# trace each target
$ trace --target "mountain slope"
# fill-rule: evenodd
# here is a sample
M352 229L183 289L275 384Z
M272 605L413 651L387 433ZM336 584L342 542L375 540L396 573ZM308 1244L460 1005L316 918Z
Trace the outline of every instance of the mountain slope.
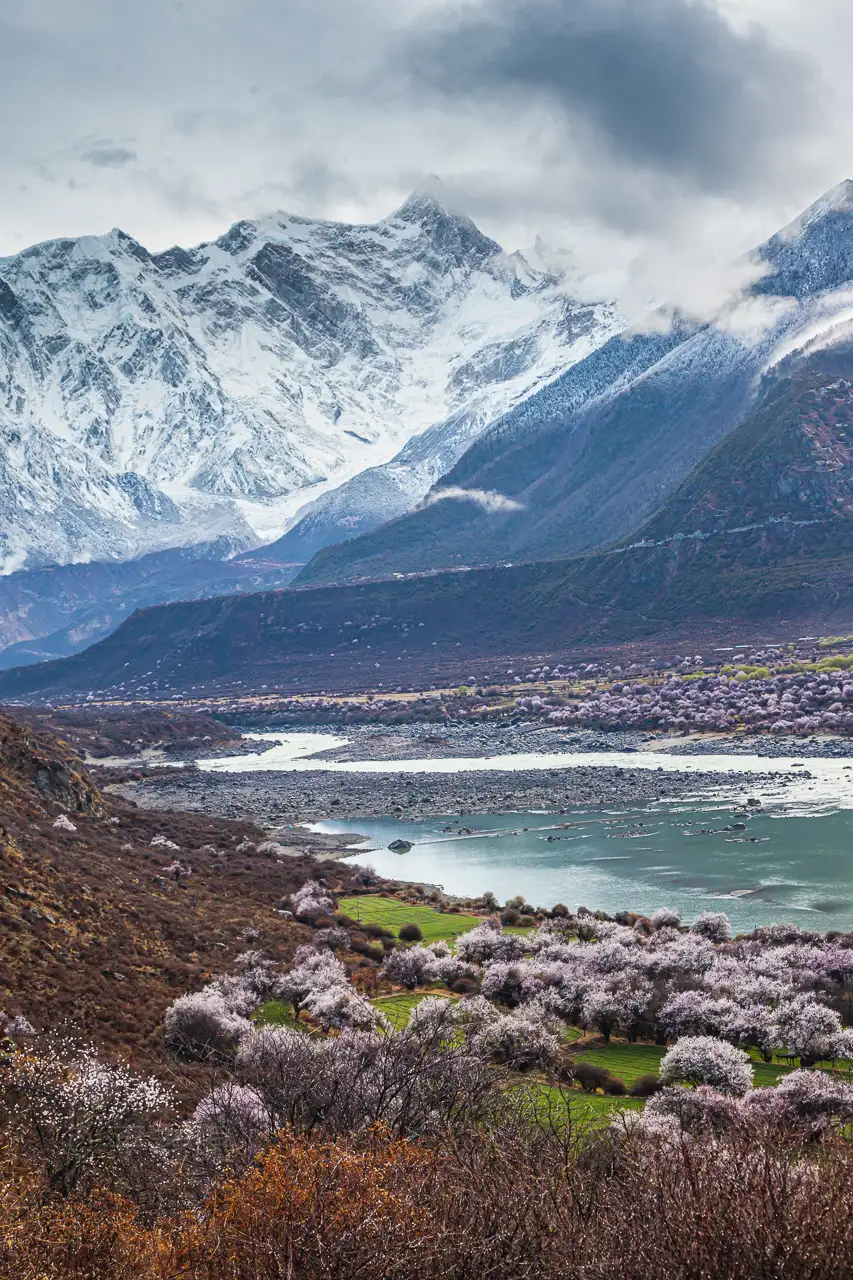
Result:
M791 356L765 377L765 391L759 392L756 410L724 439L637 534L637 540L653 541L676 537L703 538L773 521L810 522L832 527L837 521L853 519L853 344L842 336L831 345Z
M786 639L817 628L848 633L853 617L853 333L817 336L807 351L793 353L765 373L755 409L705 458L635 535L607 550L571 559L380 580L355 585L286 590L140 610L103 642L66 661L0 673L0 697L167 697L268 689L311 692L464 679L472 669L487 678L498 660L677 633Z
M853 269L853 183L843 183L756 252L755 262L765 275L747 296L718 316L715 323L698 326L678 319L662 334L659 316L650 333L633 333L613 339L487 430L441 479L439 489L499 491L515 500L511 510L489 509L472 502L456 501L429 505L355 542L320 553L299 577L300 582L344 581L391 572L414 572L441 566L579 554L626 537L658 508L711 449L751 413L778 363L788 354L847 324L851 316Z
M494 680L510 662L534 655L566 655L603 644L667 636L783 640L817 630L847 634L853 623L853 520L837 524L830 548L824 531L787 525L688 544L596 554L582 558L335 587L283 591L164 605L138 611L107 638L74 657L0 672L0 699L7 701L198 697L280 691L310 693L456 684L473 672L479 680Z
M847 633L853 624L853 520L837 519L831 526L778 521L761 528L598 553L574 559L371 582L347 586L282 591L165 605L138 611L105 639L71 658L0 672L0 700L21 701L196 697L281 691L308 693L456 684L473 672L483 681L495 680L510 663L537 655L573 655L600 645L670 637L788 640L807 630Z
M311 932L277 911L282 898L320 870L343 889L351 876L345 864L319 863L294 846L290 857L275 859L264 849L265 832L248 823L190 813L154 813L100 791L66 741L39 716L24 725L0 714L0 935L3 945L0 973L0 1008L9 1015L24 1014L39 1031L50 1029L104 1042L111 1056L138 1063L162 1058L162 1012L177 993L200 988L215 973L232 969L235 957L245 950L247 929L261 930L266 955L284 962ZM162 727L168 740L169 720L156 713L126 719L129 739ZM193 871L190 891L162 871L176 856ZM112 735L113 724L92 717L81 736L97 736L100 725ZM207 717L197 717L196 734L205 734ZM184 717L183 733L192 732L191 717Z
M153 255L123 233L46 243L0 261L0 571L87 559L125 558L158 548L250 533L245 518L262 528L281 527L305 501L396 454L410 437L463 412L485 425L614 330L614 308L572 303L560 275L505 253L463 216L450 212L435 191L417 192L394 215L372 226L352 226L279 215L238 223L213 243Z
M499 398L505 408L522 403L536 388L585 358L621 327L616 309L605 305L588 306L566 301L554 328L552 319L540 325L538 334L522 334L517 340L497 343L484 350L477 361L469 361L455 369L451 379L465 407L410 439L387 464L366 469L337 488L321 495L300 512L297 522L269 550L282 559L305 562L325 546L358 536L415 509L437 480L454 465L470 445L493 423ZM531 361L537 342L540 346L540 359Z
M272 558L248 560L237 554L244 549L238 539L223 537L214 542L150 553L133 561L68 565L13 573L0 578L0 669L41 661L78 652L110 632L135 609L148 604L259 590L287 585L299 567L279 564Z

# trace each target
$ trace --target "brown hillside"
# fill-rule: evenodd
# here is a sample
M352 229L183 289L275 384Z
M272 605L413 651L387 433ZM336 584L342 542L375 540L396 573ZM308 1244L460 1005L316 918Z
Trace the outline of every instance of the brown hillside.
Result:
M151 1055L160 1047L156 1030L166 1005L179 994L228 969L237 953L258 946L274 959L286 959L310 931L276 914L280 899L312 875L326 874L331 885L347 881L348 870L334 863L317 864L301 856L279 860L255 849L265 835L252 825L184 813L150 813L99 792L77 759L63 743L0 716L0 1008L11 1014L23 1013L38 1029L70 1022L108 1047L137 1059ZM192 872L179 883L162 872L176 858ZM159 836L173 842L179 850L150 844ZM62 814L75 830L53 825Z

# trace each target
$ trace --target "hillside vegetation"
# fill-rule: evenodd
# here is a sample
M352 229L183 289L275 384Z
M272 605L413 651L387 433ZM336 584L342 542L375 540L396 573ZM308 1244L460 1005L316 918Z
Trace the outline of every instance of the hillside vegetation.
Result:
M308 861L263 850L265 835L250 824L181 813L150 813L98 791L73 751L61 741L0 716L0 1009L25 1016L40 1027L70 1023L112 1048L148 1057L156 1047L155 1029L170 998L218 970L255 939L285 961L307 931L278 913L279 900L305 878ZM347 883L347 869L330 863L337 884Z

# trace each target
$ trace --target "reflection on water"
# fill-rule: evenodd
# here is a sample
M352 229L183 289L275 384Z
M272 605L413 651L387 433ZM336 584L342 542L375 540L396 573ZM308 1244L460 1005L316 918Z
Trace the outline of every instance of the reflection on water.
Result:
M578 810L559 819L574 827L571 840L564 839L553 814L467 815L462 820L435 818L416 821L360 819L319 823L313 829L329 832L357 831L366 834L368 850L353 860L372 865L383 875L444 886L448 892L471 896L490 890L502 901L521 893L533 904L598 907L612 913L623 909L650 912L662 904L680 911L687 921L703 910L725 910L739 932L784 919L820 930L853 928L853 811L797 816L764 812L748 817L726 804L710 803L692 808L659 804L640 810ZM402 836L414 845L406 855L392 854L386 846ZM642 839L629 838L643 824ZM472 834L458 834L460 821ZM745 829L724 830L745 822Z

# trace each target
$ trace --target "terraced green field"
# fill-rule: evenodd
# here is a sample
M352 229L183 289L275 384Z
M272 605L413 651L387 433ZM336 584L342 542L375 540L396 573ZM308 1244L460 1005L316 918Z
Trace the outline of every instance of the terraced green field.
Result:
M371 1003L389 1020L395 1030L401 1030L407 1025L412 1010L424 997L423 992L375 998Z
M661 1059L666 1051L662 1046L639 1044L614 1043L609 1045L584 1050L578 1053L577 1058L605 1068L624 1081L629 1090L638 1076L658 1073ZM781 1075L788 1073L793 1068L782 1064L766 1064L754 1058L755 1086L760 1087L775 1084Z
M396 1031L402 1029L407 1025L412 1010L429 992L415 992L374 998L372 1002L388 1020ZM315 1030L310 1023L294 1020L290 1010L290 1006L279 1000L270 1000L259 1009L254 1019L256 1024L262 1026L287 1026L310 1034ZM447 993L445 998L456 999Z
M392 898L364 896L339 899L338 908L340 912L369 924L376 924L388 929L396 935L404 924L415 923L421 928L424 942L443 940L451 942L458 936L482 922L486 917L443 913L429 907L408 904Z

